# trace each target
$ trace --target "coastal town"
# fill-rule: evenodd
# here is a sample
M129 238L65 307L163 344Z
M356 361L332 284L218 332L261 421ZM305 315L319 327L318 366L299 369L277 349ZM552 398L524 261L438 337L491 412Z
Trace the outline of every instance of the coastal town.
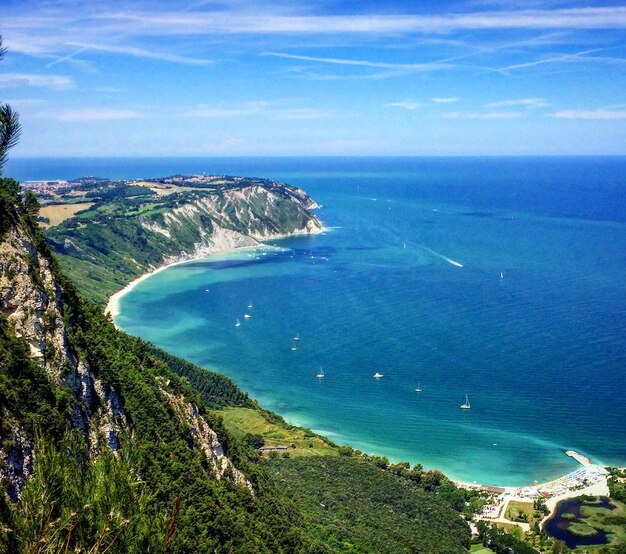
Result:
M481 520L508 525L512 524L519 527L525 532L530 530L530 524L525 521L515 520L507 517L508 509L512 504L533 506L537 500L544 500L548 513L541 522L541 527L550 518L559 502L566 499L585 495L594 496L609 496L608 480L609 474L605 467L595 464L588 458L577 452L569 450L564 453L575 460L581 467L563 476L548 482L521 487L504 487L490 486L457 482L457 486L467 489L480 491L488 493L488 501L481 512L476 515L476 520Z

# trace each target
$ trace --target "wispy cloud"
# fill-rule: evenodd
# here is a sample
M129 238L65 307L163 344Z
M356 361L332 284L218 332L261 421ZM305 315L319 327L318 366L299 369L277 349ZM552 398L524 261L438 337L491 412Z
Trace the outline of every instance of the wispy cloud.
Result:
M381 34L414 32L432 35L456 31L502 29L626 29L626 7L600 7L553 9L525 9L463 13L449 13L441 15L374 14L360 15L310 15L271 13L252 13L248 10L218 11L174 11L154 13L144 13L129 11L112 11L98 15L102 22L128 29L131 24L141 27L145 33L167 35L225 33L231 34L274 33L350 33Z
M598 109L594 110L565 110L549 114L553 118L582 120L622 120L626 119L626 111L622 110L613 110Z
M545 107L549 105L544 99L540 98L524 98L520 99L511 99L498 101L485 104L486 107L491 108L513 106L520 106L525 107L529 109L536 108L541 108Z
M601 58L597 58L587 55L604 50L601 48L596 48L570 54L569 53L552 56L533 61L515 64L510 65L496 69L493 71L504 72L546 64L569 62L590 62L605 61Z
M431 99L432 102L442 104L456 103L461 99L457 97L436 97Z
M368 68L389 69L405 71L428 71L444 69L452 67L450 64L437 62L433 63L427 63L411 64L382 62L367 60L358 60L341 58L321 57L317 57L274 52L267 52L262 55L289 59L340 65L368 67Z
M80 49L84 52L89 50L93 51L127 55L134 57L152 59L170 62L193 65L209 65L213 63L212 60L183 56L171 53L148 50L134 47L124 46L114 46L99 44L94 44L74 42L67 43Z
M52 119L65 122L78 121L88 122L99 121L127 120L140 118L145 116L141 112L132 109L86 108L87 109L62 110L48 114Z
M422 105L421 103L413 101L399 101L397 102L393 102L385 104L386 107L402 108L409 111L413 111L419 109Z
M448 119L466 119L489 120L498 120L515 119L521 117L522 113L513 111L493 111L489 112L449 112L442 114L442 117Z
M4 73L0 75L0 88L17 87L35 87L53 89L67 89L73 86L73 81L69 76L55 75L25 74L24 73Z
M254 102L248 102L238 106L222 106L200 105L192 109L184 110L183 116L193 118L225 118L255 116L268 116L276 118L291 120L300 120L319 119L329 117L333 114L330 111L306 107L300 108L288 107L276 105L265 101L258 101Z

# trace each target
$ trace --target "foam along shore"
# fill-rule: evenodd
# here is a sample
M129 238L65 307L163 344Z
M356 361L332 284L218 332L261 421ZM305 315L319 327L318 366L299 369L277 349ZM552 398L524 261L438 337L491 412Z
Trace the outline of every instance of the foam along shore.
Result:
M321 228L305 229L286 234L275 234L257 239L223 229L220 237L212 236L212 244L200 247L191 255L184 253L176 259L166 262L161 266L143 274L109 297L105 310L105 314L110 314L115 325L115 319L120 313L120 304L121 298L130 292L142 281L162 271L171 267L207 257L229 253L260 248L270 248L274 247L265 242L306 235L313 235L325 233L328 229L320 225Z

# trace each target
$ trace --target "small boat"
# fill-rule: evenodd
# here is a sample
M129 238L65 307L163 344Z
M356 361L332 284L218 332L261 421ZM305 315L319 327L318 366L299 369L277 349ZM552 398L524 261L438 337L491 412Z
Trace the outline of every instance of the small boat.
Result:
M319 379L323 379L325 376L322 367L320 367L319 373L315 376Z
M420 393L422 392L422 390L420 386L420 384L418 381L418 385L416 389L415 388L415 392Z
M504 273L502 272L500 272L500 278L503 279L504 277Z
M252 317L250 314L246 314L245 313L244 318L248 319Z
M373 375L374 379L379 379L383 377L383 375L377 372Z
M294 342L291 348L292 351L297 351L298 349L295 343L296 342Z
M241 324L239 320L240 319L237 319L235 325L235 327L239 327Z
M461 410L462 409L466 409L467 410L471 408L470 404L467 393L466 395L466 398L464 403L460 405Z
M299 341L301 340L299 336L299 334L298 334L292 339L295 341Z
M253 307L252 301L250 301L249 305L247 307L248 309L252 309Z

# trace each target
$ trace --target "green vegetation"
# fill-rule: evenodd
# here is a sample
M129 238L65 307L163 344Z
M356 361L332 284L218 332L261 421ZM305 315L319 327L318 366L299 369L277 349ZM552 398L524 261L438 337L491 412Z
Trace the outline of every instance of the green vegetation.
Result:
M626 503L626 469L621 470L617 468L610 467L608 469L610 473L610 477L608 483L611 498Z
M0 190L6 232L11 228L33 244L38 255L27 258L33 287L44 289L39 260L48 261L62 292L61 312L70 352L109 390L118 393L129 425L118 437L120 447L114 456L103 443L94 447L92 434L75 430L82 413L95 433L98 422L76 396L76 368L69 361L64 371L66 381L53 382L41 365L30 358L30 347L2 315L0 319L0 449L6 455L23 455L33 445L35 452L34 473L24 485L9 476L6 490L15 499L21 486L21 498L16 504L0 494L0 550L50 552L64 551L153 552L355 552L464 552L469 543L469 529L457 513L468 508L474 496L453 486L442 474L406 464L391 465L386 458L365 455L348 447L339 447L307 430L288 425L282 418L259 408L227 378L204 370L117 330L98 307L81 297L59 267L36 223L36 205L19 200L19 184L3 179ZM195 413L213 428L226 455L252 484L255 494L227 477L217 480L189 424L182 418L170 398L198 407ZM260 461L255 448L264 441L287 441L293 452L334 454L330 456ZM338 510L313 509L312 498L321 493ZM42 315L42 326L52 332L58 321L52 308ZM334 460L330 466L316 460ZM105 408L96 404L94 414Z
M268 413L259 409L236 407L230 407L218 412L223 418L225 427L234 437L245 438L249 435L256 435L262 438L263 442L262 446L288 446L289 457L308 456L336 456L340 454L338 448L327 441L308 430L286 424L284 420L272 421Z
M488 546L491 550L497 554L509 554L512 552L516 554L537 554L538 551L518 537L499 527L483 521L478 521L477 526L480 539L483 545Z
M418 552L439 553L465 552L469 545L469 530L449 505L422 490L409 480L379 469L362 459L355 458L322 456L292 459L276 459L268 462L270 473L303 514L306 527L314 536L337 552L367 552L388 553Z
M236 177L176 176L155 181L154 186L167 187L167 194L158 194L166 189L147 186L150 182L142 182L141 186L133 182L108 180L100 178L82 178L70 183L51 198L42 193L40 199L46 206L42 215L56 225L48 230L47 236L58 255L64 269L73 279L80 290L96 303L104 304L109 296L142 274L180 256L182 252L191 253L219 227L245 235L276 233L286 234L303 228L312 217L307 210L308 198L284 184L262 179L247 179ZM79 202L91 201L82 212Z
M568 528L568 531L574 535L581 537L591 537L598 534L598 530L586 523L581 521L576 521L578 522L571 523Z
M531 523L534 518L535 510L532 502L523 502L510 500L507 506L507 509L505 514L505 518L511 521L518 522L526 522Z

